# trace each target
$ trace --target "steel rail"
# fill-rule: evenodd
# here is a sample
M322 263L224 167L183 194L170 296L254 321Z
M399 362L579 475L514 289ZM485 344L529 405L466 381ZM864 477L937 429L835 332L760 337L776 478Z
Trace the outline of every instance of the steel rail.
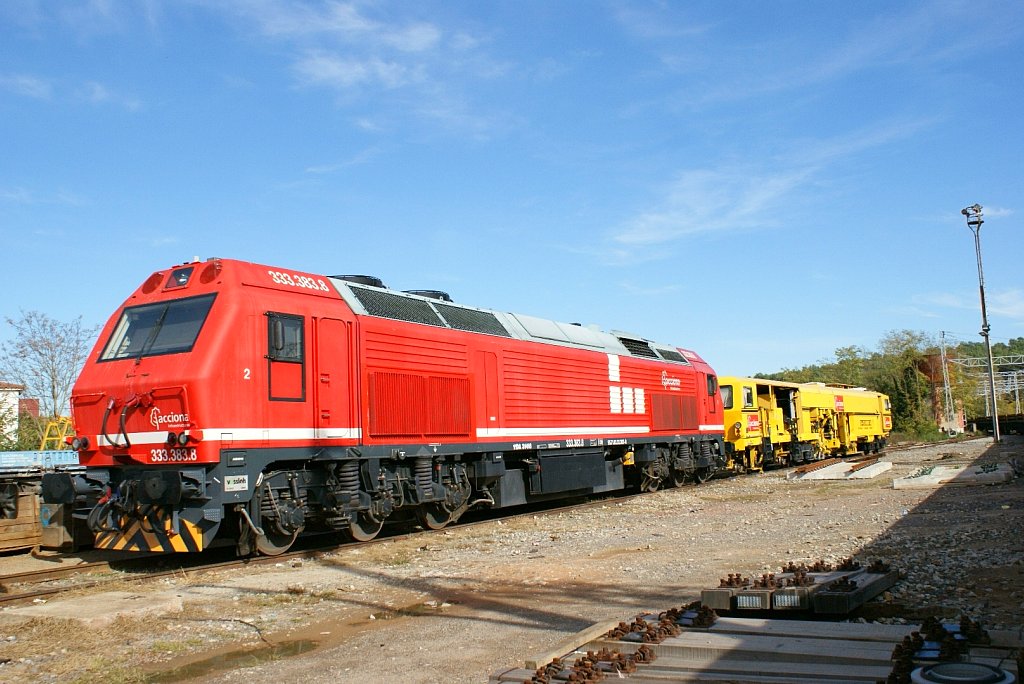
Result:
M428 538L432 535L442 535L451 530L464 529L492 523L498 520L507 521L540 515L547 515L630 501L651 493L634 492L620 495L603 495L583 501L555 505L541 503L542 507L510 514L489 516L476 520L464 520L438 530L420 529L381 535L369 541L322 544L273 556L255 556L203 563L201 559L193 565L182 562L169 569L148 570L143 566L152 561L166 562L169 558L184 562L186 558L174 553L148 554L135 558L121 558L115 561L101 561L82 563L71 566L16 573L0 576L0 606L17 605L75 590L90 589L115 581L142 583L169 577L188 577L218 570L283 563L296 560L316 559L328 554L417 537ZM39 588L10 594L10 586L26 584L31 585L76 577L84 573L108 571L118 572L117 576L76 583L67 586ZM922 442L887 447L886 452L896 452L928 446ZM138 566L138 574L126 574L110 563ZM800 471L810 465L821 467L839 459L825 459L814 463L790 468ZM846 460L854 462L878 456L856 455ZM675 487L670 487L657 492L671 491Z

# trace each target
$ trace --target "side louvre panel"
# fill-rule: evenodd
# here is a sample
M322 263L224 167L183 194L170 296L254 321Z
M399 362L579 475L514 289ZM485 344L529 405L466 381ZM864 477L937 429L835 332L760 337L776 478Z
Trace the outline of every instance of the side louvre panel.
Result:
M471 424L470 411L470 388L468 378L428 377L426 382L428 422L425 435L448 436L469 436Z
M389 437L418 436L421 432L419 428L420 418L423 414L423 378L417 375L389 372L376 372L371 374L369 391L370 397L370 434L375 437Z
M699 417L696 397L686 395L657 393L653 395L651 400L652 410L652 428L656 431L689 430L697 429L699 425Z
M468 378L409 374L381 371L370 374L370 407L369 424L371 437L469 437L471 429L470 404L470 387Z

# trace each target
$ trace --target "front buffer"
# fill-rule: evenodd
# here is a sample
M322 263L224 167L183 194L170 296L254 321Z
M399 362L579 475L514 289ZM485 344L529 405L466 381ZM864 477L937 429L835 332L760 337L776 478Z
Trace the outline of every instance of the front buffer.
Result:
M207 470L202 467L158 469L91 469L85 474L52 473L44 476L42 486L44 501L74 506L75 518L84 518L93 535L95 548L139 552L197 552L209 548L219 529L223 516L223 507L207 494Z

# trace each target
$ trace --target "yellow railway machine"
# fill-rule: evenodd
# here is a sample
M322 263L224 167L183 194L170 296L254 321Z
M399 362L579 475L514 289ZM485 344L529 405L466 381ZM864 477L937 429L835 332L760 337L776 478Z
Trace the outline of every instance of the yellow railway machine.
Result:
M804 406L815 409L829 421L821 441L829 455L844 455L856 452L877 453L883 449L892 427L891 404L888 396L866 389L837 384L805 383L800 385Z
M719 378L724 410L727 468L739 472L762 470L765 465L790 465L858 451L870 452L882 450L891 427L891 406L887 396L866 389L820 383L796 383L749 378L723 376Z

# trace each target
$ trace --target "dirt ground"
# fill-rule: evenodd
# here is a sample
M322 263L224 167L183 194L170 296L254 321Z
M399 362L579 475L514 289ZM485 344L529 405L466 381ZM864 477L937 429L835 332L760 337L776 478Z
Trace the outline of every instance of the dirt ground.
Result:
M778 570L783 563L879 558L905 572L907 577L871 607L870 616L969 615L991 629L1021 628L1024 611L1024 479L998 485L894 490L891 481L926 465L1024 461L1024 440L1011 436L1000 446L983 439L891 452L892 471L863 481L787 481L784 471L725 479L574 511L539 514L365 546L348 546L316 560L216 572L140 585L121 582L55 599L49 607L66 607L63 616L39 617L13 607L0 613L0 681L213 682L485 682L491 673L516 665L595 623L625 620L645 609L662 610L687 603L731 571L752 574ZM104 608L84 610L79 602L98 592L113 607L116 591L129 593L128 600L151 609L104 621ZM25 557L0 557L0 573L13 571Z

